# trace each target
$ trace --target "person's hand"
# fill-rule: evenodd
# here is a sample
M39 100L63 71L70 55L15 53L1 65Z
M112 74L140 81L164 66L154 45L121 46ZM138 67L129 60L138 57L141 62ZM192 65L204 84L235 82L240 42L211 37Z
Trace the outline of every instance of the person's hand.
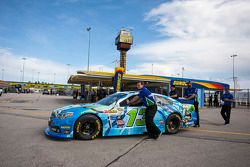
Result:
M130 102L130 101L127 99L126 102L128 106Z
M187 101L189 99L185 97L184 96L184 100Z

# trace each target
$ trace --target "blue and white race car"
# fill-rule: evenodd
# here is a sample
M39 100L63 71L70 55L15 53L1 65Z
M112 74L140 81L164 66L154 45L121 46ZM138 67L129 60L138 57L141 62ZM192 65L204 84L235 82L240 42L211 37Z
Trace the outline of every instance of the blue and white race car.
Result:
M49 127L45 129L45 134L49 136L60 138L75 138L85 140L94 139L98 136L110 136L133 135L143 134L147 132L145 124L145 107L142 103L135 106L128 106L126 101L131 99L139 93L137 92L118 92L107 97L95 103L89 104L70 105L53 111L48 122ZM193 105L189 104L182 104L170 97L159 94L153 94L158 106L157 112L154 118L154 122L163 133L176 134L181 128L185 128L189 126L194 126L197 120L197 116Z

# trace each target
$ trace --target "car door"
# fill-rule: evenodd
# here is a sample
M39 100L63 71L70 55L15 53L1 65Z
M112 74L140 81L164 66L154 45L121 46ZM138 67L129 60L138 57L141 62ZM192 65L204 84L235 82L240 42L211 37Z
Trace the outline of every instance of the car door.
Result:
M164 123L168 117L171 113L176 112L178 111L178 107L177 109L176 106L173 105L173 101L171 99L158 95L154 95L155 100L157 105L157 112L154 119L155 122L158 127L163 130L166 127L162 126L164 125Z
M125 99L119 103L119 108L120 108L125 111L124 112L123 115L118 116L118 119L122 120L120 122L124 124L123 129L129 134L127 135L136 134L142 134L146 131L145 118L145 109L146 109L142 102L136 105L132 106L128 106L126 102L127 99L130 100L135 96L137 95L135 94ZM118 127L120 126L117 123Z

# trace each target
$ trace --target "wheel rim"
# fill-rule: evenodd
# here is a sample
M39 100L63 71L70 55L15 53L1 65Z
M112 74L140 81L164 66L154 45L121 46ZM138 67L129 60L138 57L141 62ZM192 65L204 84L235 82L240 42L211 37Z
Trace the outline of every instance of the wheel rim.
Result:
M172 118L171 117L169 124L169 128L172 130L174 130L178 128L179 126L179 122L180 122L178 118L176 117Z
M90 135L94 133L95 129L95 124L91 122L85 122L81 127L81 133L85 135Z

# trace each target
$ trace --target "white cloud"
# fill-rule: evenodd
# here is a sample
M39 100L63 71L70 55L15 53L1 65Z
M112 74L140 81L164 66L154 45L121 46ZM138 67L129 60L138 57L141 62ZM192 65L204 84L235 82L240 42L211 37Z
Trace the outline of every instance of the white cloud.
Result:
M10 51L12 49L0 48L0 70L4 69L4 80L11 81L22 81L22 76L23 62L22 58L24 57L26 58L24 68L24 81L32 81L32 77L34 82L38 81L38 77L39 75L39 81L42 82L48 82L53 83L54 81L54 72L55 74L55 83L66 83L68 78L68 75L76 74L76 71L81 69L83 68L72 66L73 65L67 66L67 65L52 61L48 59L44 60L44 59L37 58L34 56L31 57L22 55L16 55ZM102 65L92 65L91 67L90 65L90 70L99 71L113 71L113 69ZM2 74L1 76L0 80L1 78L2 80Z
M231 83L229 78L232 77L232 59L229 55L236 54L240 55L235 59L236 73L239 78L240 87L249 87L250 83L250 67L247 62L250 62L250 52L249 48L250 44L250 1L239 0L235 1L221 0L205 0L201 1L195 0L185 0L187 1L178 0L169 2L164 3L148 12L145 17L145 21L153 21L155 29L160 32L164 39L160 41L153 41L149 43L140 44L132 51L135 55L143 57L146 60L150 61L150 64L155 63L154 68L159 69L159 74L161 74L163 70L168 74L172 74L181 73L181 66L185 67L185 76L187 77L203 79L212 79ZM149 69L147 71L151 71L151 65L146 65L142 67ZM140 73L141 71L136 70L132 71Z
M148 13L146 15L146 20L152 20L156 21L156 25L162 27L159 29L164 35L173 36L171 37L190 38L213 37L229 37L230 40L233 37L243 37L247 38L250 37L250 31L249 29L250 25L249 21L250 5L249 7L250 2L245 0L201 0L203 1L195 0L188 0L184 1L180 0L162 4L158 7L153 9Z

